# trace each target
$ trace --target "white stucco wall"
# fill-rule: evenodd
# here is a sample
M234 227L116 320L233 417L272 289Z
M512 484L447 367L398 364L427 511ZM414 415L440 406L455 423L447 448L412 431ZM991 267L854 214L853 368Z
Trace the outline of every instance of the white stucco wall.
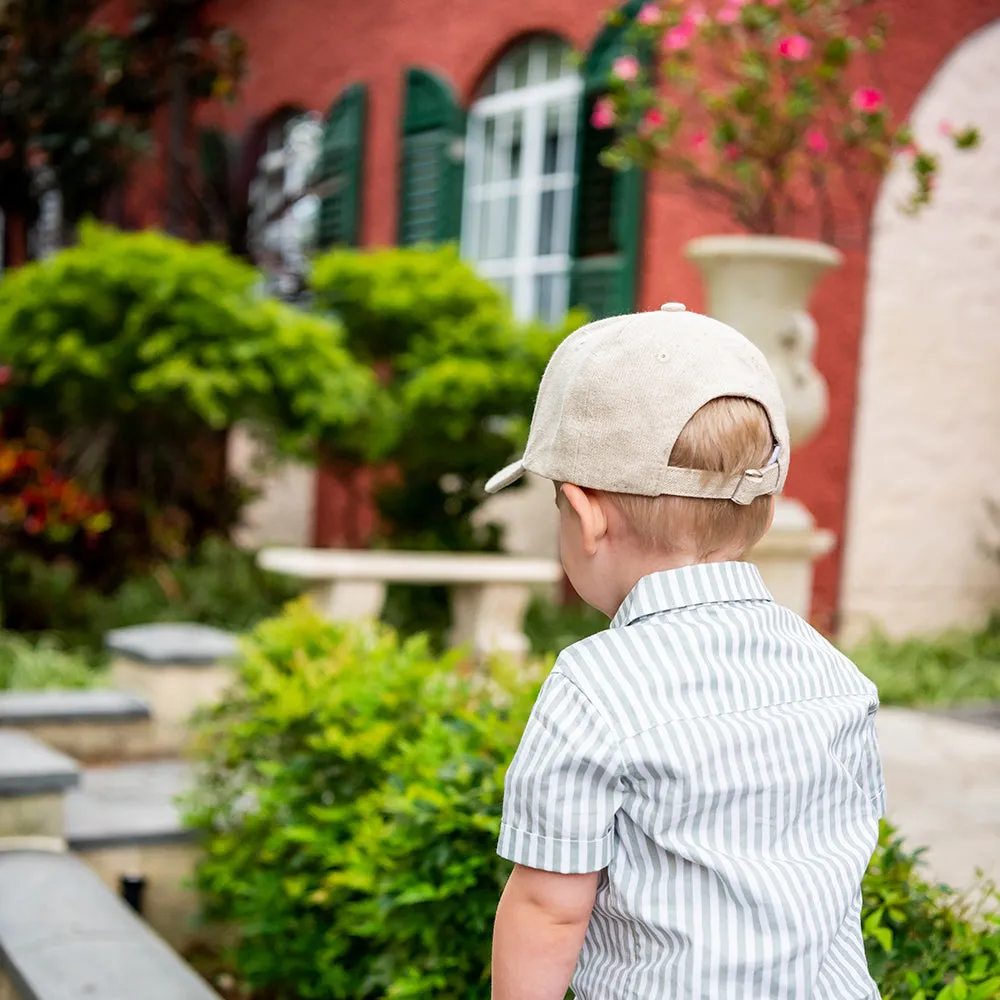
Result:
M1000 499L1000 21L968 38L940 68L919 101L913 117L918 137L943 155L935 202L914 219L896 210L908 189L906 173L897 170L884 184L874 219L841 600L844 636L855 638L875 623L892 636L929 633L953 626L975 625L1000 606L1000 568L981 553L981 542L995 538L983 505L988 498ZM974 153L958 153L939 135L942 121L980 126L985 141Z
M243 431L237 428L230 437L229 466L233 474L249 482L260 490L259 497L246 508L243 524L236 534L237 541L246 547L257 548L266 545L311 546L313 541L315 494L315 472L311 467L290 463L259 465L260 454L255 442Z

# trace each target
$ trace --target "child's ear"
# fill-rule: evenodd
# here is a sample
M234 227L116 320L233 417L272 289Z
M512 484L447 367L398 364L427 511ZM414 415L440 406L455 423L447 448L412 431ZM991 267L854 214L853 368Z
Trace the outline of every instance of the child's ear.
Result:
M562 485L561 492L580 522L581 536L584 552L588 555L596 554L598 543L606 536L608 527L605 511L597 495L587 491L575 485L567 483Z

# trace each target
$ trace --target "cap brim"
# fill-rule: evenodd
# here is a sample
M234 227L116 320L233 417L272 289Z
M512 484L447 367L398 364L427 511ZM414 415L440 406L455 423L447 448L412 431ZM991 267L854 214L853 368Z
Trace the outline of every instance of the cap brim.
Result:
M488 480L484 487L487 494L494 494L518 481L525 474L525 468L522 460L518 460L502 469Z

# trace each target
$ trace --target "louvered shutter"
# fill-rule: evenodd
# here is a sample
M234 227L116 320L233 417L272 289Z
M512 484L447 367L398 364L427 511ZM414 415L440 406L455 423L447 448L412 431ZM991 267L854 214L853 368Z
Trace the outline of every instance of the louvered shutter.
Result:
M336 245L358 246L360 235L361 196L363 183L367 88L360 83L348 88L332 105L325 123L321 150L314 180L320 204L317 226L317 244L321 249Z
M599 153L613 140L610 131L596 130L590 121L595 102L606 89L611 64L623 51L624 26L608 26L601 34L585 60L584 71L585 89L578 132L578 176L575 200L573 248L574 254L571 278L571 303L586 309L594 319L633 311L636 302L644 195L644 177L639 170L613 171L599 163ZM621 9L626 18L633 17L642 4L633 0Z
M465 117L448 85L432 73L412 67L405 74L405 110L402 126L398 202L398 242L402 245L442 242L459 239L462 196L462 147L465 128Z

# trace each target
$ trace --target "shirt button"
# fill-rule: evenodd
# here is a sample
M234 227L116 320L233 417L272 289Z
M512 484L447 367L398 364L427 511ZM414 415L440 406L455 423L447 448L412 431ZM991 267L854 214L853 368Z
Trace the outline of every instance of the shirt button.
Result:
M660 310L668 312L677 312L686 311L686 307L683 303L677 302L668 302L661 305Z

